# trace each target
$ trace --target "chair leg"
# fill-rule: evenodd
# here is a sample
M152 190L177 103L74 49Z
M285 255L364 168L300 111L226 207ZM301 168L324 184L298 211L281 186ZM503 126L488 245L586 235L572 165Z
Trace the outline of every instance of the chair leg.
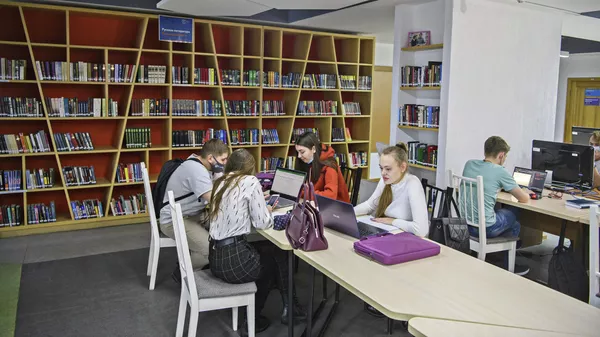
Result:
M183 330L185 321L187 306L187 301L186 296L184 292L184 287L181 287L181 292L178 315L176 333L176 337L182 337L183 335Z
M250 298L247 308L247 321L248 337L255 337L255 297L253 294ZM290 309L292 308L291 306Z
M236 331L237 331L238 327L238 307L233 307L232 310L232 322L233 330Z
M479 259L483 261L485 261L486 256L486 252L484 247L479 247L478 256Z
M149 290L153 290L155 286L157 270L159 257L160 250L160 246L156 247L158 248L153 249L152 260L150 275L150 279Z
M147 276L150 276L151 274L151 264L153 259L154 247L154 241L152 238L150 243L149 250L149 255L147 269Z
M198 323L199 311L198 305L192 301L191 300L192 304L190 307L190 311L191 309L190 315L188 333L188 337L196 337L197 327Z
M514 273L515 264L516 260L516 243L513 242L509 251L508 252L508 268L509 272Z

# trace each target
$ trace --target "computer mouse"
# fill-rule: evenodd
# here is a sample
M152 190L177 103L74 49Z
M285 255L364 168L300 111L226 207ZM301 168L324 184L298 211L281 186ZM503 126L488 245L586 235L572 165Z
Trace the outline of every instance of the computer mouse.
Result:
M529 195L532 200L538 200L538 195L534 193L530 193Z

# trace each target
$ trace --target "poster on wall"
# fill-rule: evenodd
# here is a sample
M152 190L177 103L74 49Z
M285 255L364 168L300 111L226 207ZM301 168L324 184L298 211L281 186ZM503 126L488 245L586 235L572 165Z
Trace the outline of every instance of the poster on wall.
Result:
M600 106L600 98L584 98L584 106Z
M600 89L596 89L597 88L593 89L585 89L585 97L600 97Z
M159 15L159 40L163 41L167 41L179 43L192 43L193 19L187 18L165 16Z

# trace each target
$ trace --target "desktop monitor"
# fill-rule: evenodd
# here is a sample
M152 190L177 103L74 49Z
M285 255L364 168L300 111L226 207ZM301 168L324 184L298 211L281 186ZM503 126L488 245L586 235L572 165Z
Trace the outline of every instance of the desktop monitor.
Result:
M557 184L574 185L583 189L589 189L593 187L594 148L588 145L571 144L538 140L534 140L532 146L532 163L531 168L534 170L543 171L547 170L552 171L552 180L553 184Z
M591 136L594 131L600 131L600 129L594 128L576 126L572 126L571 135L571 139L572 137L571 143L576 144L585 145L589 145L589 141Z

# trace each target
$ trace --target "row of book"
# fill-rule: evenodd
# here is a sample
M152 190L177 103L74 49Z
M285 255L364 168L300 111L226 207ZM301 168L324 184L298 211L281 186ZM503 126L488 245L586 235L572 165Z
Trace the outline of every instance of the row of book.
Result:
M352 167L361 166L365 166L367 165L368 153L364 151L360 151L358 152L350 152L349 155L349 159L348 166Z
M65 184L65 186L72 186L87 185L96 184L97 181L95 173L94 166L65 166L62 168Z
M177 99L173 101L173 116L222 116L222 104L221 100L195 100Z
M371 90L372 88L372 77L370 76L358 76L358 90Z
M299 73L287 73L289 74L284 74L282 77L282 87L285 88L299 88L302 77L303 76Z
M137 83L163 84L166 83L166 76L167 66L163 65L140 65L136 77Z
M55 175L54 168L45 169L39 168L41 169L33 169L31 170L27 169L25 174L26 186L28 190L48 188L51 188L55 186Z
M151 127L139 127L135 128L125 128L125 148L149 148L152 146L151 137Z
M216 85L218 84L218 80L217 76L216 69L212 68L195 68L194 71L194 84L209 85Z
M256 70L247 70L243 72L243 82L245 86L253 86L257 87L261 85L261 78L260 71Z
M26 80L26 70L27 60L13 60L2 57L0 60L0 80L4 81L5 80Z
M263 72L263 87L270 88L278 88L280 84L280 76L279 72L273 71L265 71L267 72Z
M340 85L341 89L354 90L357 88L356 85L356 76L352 75L340 75Z
M172 83L175 84L189 84L189 69L188 67L178 66L172 66Z
M293 156L288 156L284 158L280 157L265 157L261 158L260 165L260 171L274 171L278 167L282 167L290 169L294 169L295 157Z
M43 129L35 133L26 134L22 133L16 134L4 134L0 135L0 154L36 153L43 152L50 152L50 145L48 135Z
M42 101L36 98L18 97L0 97L0 117L44 117Z
M263 111L262 115L265 116L280 116L285 115L285 102L283 101L263 101Z
M110 82L117 83L133 83L135 79L136 71L136 65L132 64L109 64L108 69L108 77ZM140 68L144 68L144 66L140 66Z
M347 126L346 128L332 128L332 142L337 142L352 141L350 130Z
M415 87L434 86L440 86L442 79L442 63L438 62L430 61L427 66L407 66L401 67L401 86Z
M106 72L102 70L105 68L105 64L101 63L91 63L79 61L80 62L71 62L69 65L69 80L76 82L105 82L106 80L105 76Z
M259 129L239 129L237 130L229 130L230 133L231 145L254 145L259 144Z
M344 102L343 105L344 114L347 115L361 115L361 111L360 104L359 102Z
M333 89L337 88L337 76L334 74L305 74L303 79L302 86L303 88L324 89Z
M42 203L30 204L27 205L27 224L36 224L54 222L57 220L55 203L54 201L50 201L49 207Z
M169 112L169 99L161 99L146 98L142 99L132 99L130 107L130 116L168 116Z
M329 101L299 101L297 111L297 115L302 116L319 116L338 115L338 101L327 100Z
M10 205L4 205L0 206L0 227L9 227L18 226L22 224L22 220L21 205L12 204Z
M237 100L233 101L225 101L225 111L227 116L257 116L260 109L260 101L254 100Z
M416 141L407 142L408 152L408 162L412 164L416 164L424 166L433 167L437 167L437 153L438 149L437 145L432 145Z
M139 182L143 181L142 170L140 163L133 163L127 164L119 163L117 168L116 177L116 182L120 183L124 183Z
M240 70L232 70L222 69L221 68L220 73L221 84L225 86L240 86L241 84Z
M104 98L89 98L86 100L80 100L77 98L64 98L66 97L53 98L47 97L45 100L49 113L49 117L97 117L106 116L106 105L105 107L106 99ZM108 102L112 105L113 102L111 98Z
M147 213L147 199L144 193L138 193L130 196L126 198L122 195L115 199L116 198L111 199L110 203L110 207L111 211L114 216L118 216L138 214Z
M21 190L22 180L22 170L0 170L0 191L17 191Z
M319 140L319 130L316 128L294 128L292 132L292 143L295 143L298 138L303 134L307 132L311 132L315 134Z
M280 142L277 129L262 129L261 132L262 143L265 144L279 144Z
M84 151L94 150L94 146L92 141L91 136L88 132L77 132L73 133L54 133L54 139L57 147L57 151L61 152Z
M71 206L75 220L87 219L92 218L99 218L104 216L104 212L102 202L97 199L89 199L81 201L76 200L71 202Z
M409 126L427 128L439 128L439 118L440 106L429 106L414 104L405 104L399 108L399 124L405 126Z
M206 130L180 130L172 132L172 147L200 147L204 145L208 140L213 139L219 139L227 145L227 134L226 130L217 130L210 128Z

